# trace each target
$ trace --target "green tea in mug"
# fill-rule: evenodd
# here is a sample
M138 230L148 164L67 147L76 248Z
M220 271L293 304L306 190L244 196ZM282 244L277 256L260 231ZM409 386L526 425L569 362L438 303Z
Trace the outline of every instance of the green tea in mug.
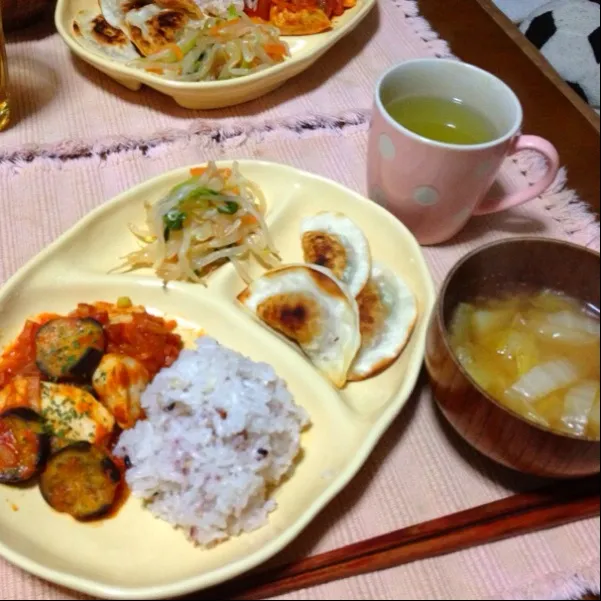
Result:
M491 121L481 112L458 99L421 96L410 96L398 98L387 104L385 108L393 119L401 125L420 136L443 143L459 145L469 145L486 143L494 140L500 136Z

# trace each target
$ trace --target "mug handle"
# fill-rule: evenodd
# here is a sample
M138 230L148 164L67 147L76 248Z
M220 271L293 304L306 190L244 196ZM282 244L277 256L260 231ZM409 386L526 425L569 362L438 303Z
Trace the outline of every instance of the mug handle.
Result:
M547 170L544 176L537 182L533 185L520 190L500 199L488 200L475 209L474 215L485 215L503 211L523 204L535 198L544 192L556 179L560 166L560 161L558 152L554 146L548 141L538 136L522 135L517 140L511 154L512 155L524 150L533 150L541 154L546 159L547 165Z

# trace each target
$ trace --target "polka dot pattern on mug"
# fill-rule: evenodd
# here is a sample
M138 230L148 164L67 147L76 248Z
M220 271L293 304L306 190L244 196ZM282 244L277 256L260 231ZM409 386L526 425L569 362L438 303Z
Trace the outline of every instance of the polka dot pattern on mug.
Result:
M385 134L381 134L379 138L379 150L382 157L386 160L390 161L394 159L396 155L396 149L392 140L389 135Z
M426 207L433 206L439 203L440 199L439 192L434 188L430 186L421 186L423 187L416 188L413 194L413 199L420 205Z

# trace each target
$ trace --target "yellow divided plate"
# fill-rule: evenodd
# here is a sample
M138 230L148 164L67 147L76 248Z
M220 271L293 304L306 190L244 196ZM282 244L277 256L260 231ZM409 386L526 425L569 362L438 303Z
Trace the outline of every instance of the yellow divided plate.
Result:
M362 226L371 244L373 256L406 278L418 298L419 320L411 341L399 360L378 377L337 390L316 371L295 346L272 334L238 304L235 297L245 287L232 265L224 265L209 277L207 286L183 283L170 284L167 289L151 272L106 275L119 263L119 258L137 247L127 225L144 223L144 201L156 201L189 175L183 168L147 182L101 206L14 276L0 293L0 347L14 339L27 317L47 311L68 312L79 302L113 301L124 295L154 312L176 318L184 330L201 328L227 346L258 360L269 362L287 383L297 402L309 411L313 425L302 437L303 454L292 476L273 494L278 506L265 527L208 550L194 547L183 534L150 514L135 497L130 498L115 518L93 524L82 524L47 507L36 485L25 489L0 486L0 552L7 560L47 580L97 596L120 599L163 598L188 593L226 581L266 561L287 546L351 480L409 398L422 367L427 324L435 301L434 286L419 245L405 227L378 205L333 182L283 165L257 161L240 161L241 173L260 184L267 197L269 227L285 262L302 261L299 230L301 218L323 210L342 211ZM254 276L262 271L255 265Z
M173 98L181 106L192 109L215 109L235 105L253 100L274 90L312 65L339 40L353 31L375 5L377 0L358 0L358 4L353 9L347 10L343 16L336 18L334 27L331 31L315 35L283 37L291 47L291 57L284 62L262 72L245 77L219 82L202 82L198 83L176 82L163 79L159 76L117 62L102 54L93 52L79 44L74 35L72 25L75 15L81 10L98 10L98 0L58 0L55 15L55 22L60 35L76 55L131 90L138 91L145 84Z

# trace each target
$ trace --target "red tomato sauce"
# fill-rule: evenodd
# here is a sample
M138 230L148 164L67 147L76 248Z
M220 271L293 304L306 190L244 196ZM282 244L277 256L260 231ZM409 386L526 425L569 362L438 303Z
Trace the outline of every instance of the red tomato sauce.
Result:
M9 384L17 375L39 377L42 375L36 364L35 338L40 328L46 323L57 317L57 315L44 314L33 320L28 320L18 337L4 352L0 358L0 390Z
M174 332L178 324L173 320L166 320L139 310L128 313L108 303L97 303L93 305L81 304L69 317L93 318L103 325L107 343L106 352L131 356L145 366L152 378L164 367L170 367L178 357L183 347L182 339ZM37 367L35 341L37 333L43 324L61 316L54 314L43 314L27 322L17 338L4 352L0 358L0 390L9 384L16 376L35 377L43 381L47 379ZM110 316L114 312L128 316L131 320L120 323L111 323Z
M177 359L183 347L183 343L179 335L175 333L178 322L151 315L140 307L124 306L100 302L93 304L81 304L67 317L92 318L103 326L106 342L106 353L124 355L134 358L146 368L151 379L163 368L171 366ZM27 321L18 337L6 348L0 358L0 392L4 392L3 410L19 406L28 406L39 411L41 382L49 379L36 365L36 337L41 327L48 322L63 316L45 313ZM105 519L115 516L128 499L130 492L126 483L125 474L127 467L125 460L111 455L122 430L117 426L111 431L97 432L97 444L106 448L122 476L110 514L99 519ZM18 468L20 459L16 440L13 432L3 427L0 421L0 465ZM129 380L120 382L125 389L129 384ZM32 431L32 442L37 441ZM129 375L125 371L124 378ZM85 384L81 382L77 386Z
M93 318L104 326L105 334L107 338L107 353L112 353L126 355L134 358L146 367L152 379L163 367L170 367L178 357L183 347L182 339L174 332L177 326L176 322L151 315L146 312L133 312L128 314L132 320L121 323L110 323L108 311L102 303L94 305L80 304L72 316Z

